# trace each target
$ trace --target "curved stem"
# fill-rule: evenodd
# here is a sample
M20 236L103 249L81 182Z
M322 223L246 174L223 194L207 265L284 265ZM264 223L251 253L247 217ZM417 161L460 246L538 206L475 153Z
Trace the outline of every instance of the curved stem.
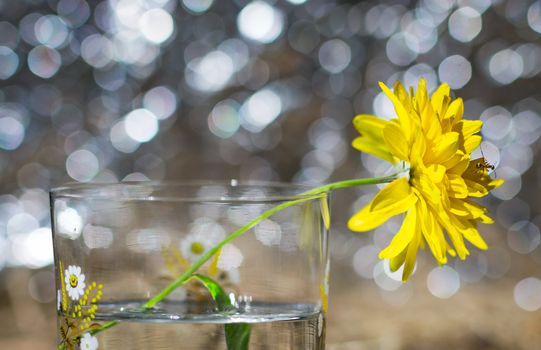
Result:
M151 308L164 299L177 288L188 281L195 272L206 262L214 256L221 248L246 232L265 219L284 209L318 197L332 190L358 186L391 182L404 174L404 170L388 176L382 177L355 179L336 182L320 186L300 194L297 199L288 201L280 204L266 211L229 235L222 241L207 251L177 278L144 304L142 308L147 309ZM117 321L109 321L98 329L91 331L93 335L112 327L119 323Z

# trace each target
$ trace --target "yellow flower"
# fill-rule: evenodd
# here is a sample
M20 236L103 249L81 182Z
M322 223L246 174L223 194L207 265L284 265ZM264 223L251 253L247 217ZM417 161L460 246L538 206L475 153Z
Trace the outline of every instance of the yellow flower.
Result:
M447 264L447 254L465 259L469 253L465 240L482 250L487 249L487 245L477 230L477 222L488 224L494 222L487 215L487 209L471 200L472 198L486 196L490 190L502 184L504 180L494 180L488 174L489 165L483 158L471 159L471 153L481 144L481 136L477 135L482 126L481 120L463 120L463 99L451 99L449 86L444 83L429 97L425 80L420 80L417 91L408 93L398 81L395 85L394 92L381 82L380 87L393 103L398 118L388 121L369 115L357 115L353 122L360 135L353 142L353 147L393 163L405 162L409 169L409 177L403 177L395 180L381 190L368 205L363 208L349 220L348 226L351 230L360 232L372 230L394 216L405 212L403 224L388 246L379 253L380 259L390 259L391 270L396 271L404 264L402 279L406 282L413 270L418 249L428 246L439 264Z

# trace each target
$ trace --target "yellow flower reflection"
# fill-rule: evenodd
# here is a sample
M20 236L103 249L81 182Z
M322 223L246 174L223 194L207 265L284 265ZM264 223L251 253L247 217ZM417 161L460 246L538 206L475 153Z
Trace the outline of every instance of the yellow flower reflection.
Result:
M463 99L451 99L449 86L444 83L429 97L425 81L421 80L415 93L411 88L409 94L398 81L392 92L384 83L379 85L394 105L398 118L388 121L369 115L357 115L353 122L360 135L353 142L353 148L366 152L395 164L402 162L409 168L409 176L397 179L382 189L367 206L363 208L349 220L348 225L351 230L361 232L374 229L395 215L405 213L404 221L389 245L379 253L381 259L390 259L391 270L396 271L404 264L402 279L406 282L413 270L418 249L428 246L439 264L447 264L447 254L465 259L469 253L464 241L469 242L480 249L487 249L487 245L477 230L477 222L488 224L494 222L486 215L488 210L470 199L486 196L490 190L502 184L504 180L494 180L488 174L489 165L483 158L471 159L471 153L481 144L481 136L477 135L482 126L481 120L463 120Z

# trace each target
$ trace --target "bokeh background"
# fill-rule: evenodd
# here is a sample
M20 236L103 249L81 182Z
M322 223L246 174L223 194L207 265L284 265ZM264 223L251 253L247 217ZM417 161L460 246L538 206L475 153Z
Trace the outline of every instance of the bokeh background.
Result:
M378 190L375 186L333 194L332 271L328 339L329 349L541 349L541 248L539 195L541 178L539 155L541 128L541 2L525 0L436 0L406 1L238 0L224 1L202 0L0 0L0 349L53 349L56 329L48 189L66 182L141 180L228 179L321 183L382 173L382 163L349 147L355 133L350 121L357 113L372 113L385 118L393 117L393 107L377 86L377 82L415 84L423 76L431 90L445 80L465 102L466 118L484 120L482 154L497 168L493 175L508 181L484 200L497 223L481 228L492 249L485 252L472 251L470 259L439 268L427 252L421 254L415 275L404 285L376 256L398 227L393 221L369 234L354 234L345 228L346 219Z

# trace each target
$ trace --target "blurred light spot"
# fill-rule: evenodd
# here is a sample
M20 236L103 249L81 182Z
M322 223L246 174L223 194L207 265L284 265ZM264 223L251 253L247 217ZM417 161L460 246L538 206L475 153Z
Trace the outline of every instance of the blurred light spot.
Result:
M78 238L82 232L83 226L83 219L75 209L70 207L61 208L60 205L57 209L57 213L56 220L55 224L56 232L60 235L73 240Z
M502 200L506 200L511 199L519 193L522 187L522 182L520 174L512 168L508 167L502 167L497 169L498 177L505 180L504 184L497 188L491 191L492 195Z
M519 136L515 141L518 143L525 145L530 145L537 141L541 135L541 117L536 113L530 110L520 112L513 117L513 126Z
M122 182L136 182L147 181L151 180L144 174L139 172L135 172L127 175L122 179Z
M523 72L523 64L522 57L518 53L511 49L505 49L498 52L491 57L489 63L489 73L494 80L501 84L510 84L521 76Z
M375 115L383 119L388 120L396 118L396 114L392 103L386 95L382 91L376 95L373 101L373 108Z
M212 5L214 1L215 0L182 0L182 5L189 11L197 14L198 13L202 13L208 10Z
M124 123L126 134L134 140L141 143L150 141L151 139L155 137L159 129L158 121L155 115L146 109L136 109L125 116L125 121Z
M453 55L444 59L440 64L438 69L438 73L440 81L448 83L451 89L459 89L468 83L472 76L472 67L470 63L467 59L460 55Z
M25 134L25 130L23 124L15 118L9 116L7 117L0 117L0 148L7 150L14 150L18 148L21 144L24 138Z
M49 196L47 192L41 189L34 188L25 190L20 197L20 202L26 212L33 216L36 220L40 221L46 218L48 219L50 214L49 207Z
M75 151L69 155L66 161L66 168L68 175L77 181L82 182L87 182L91 180L96 176L99 171L99 162L97 157L93 153L88 150L84 149L79 150Z
M401 32L396 34L389 38L386 45L386 53L389 60L393 63L400 66L406 66L413 62L417 57L417 53L410 49L406 43L404 33Z
M114 124L110 131L110 139L112 144L114 148L121 152L126 153L132 153L138 149L141 143L132 138L127 134L124 119Z
M239 113L240 105L234 100L230 99L218 102L209 115L208 122L209 130L218 137L227 138L233 136L240 126L240 120Z
M111 7L114 12L115 16L119 23L126 27L132 29L136 29L139 24L138 18L139 19L144 9L143 1L139 0L118 0L111 4Z
M30 45L34 46L39 44L35 36L35 23L44 15L37 13L30 13L25 16L20 20L19 25L19 34L23 40L30 44Z
M541 47L535 44L531 43L527 43L517 47L515 52L521 56L523 63L523 71L520 77L527 78L531 78L540 73L541 71Z
M299 5L304 3L308 0L286 0L290 3L295 5Z
M492 116L485 120L483 124L482 131L483 135L488 139L495 141L505 138L512 129L512 121L511 114L507 110L501 109L490 109ZM485 115L485 113L482 114Z
M263 43L270 43L277 39L282 32L284 25L284 17L283 13L268 3L263 1L256 0L244 7L239 14L237 18L237 25L242 35L249 39Z
M319 57L319 61L322 67L329 72L335 74L340 72L344 70L349 64L351 60L351 50L349 46L343 41L339 39L333 39L326 42L320 47L318 57Z
M400 11L397 6L388 6L383 4L381 5L377 5L372 7L366 12L364 24L367 32L380 39L387 38L395 32L400 22Z
M516 197L506 201L503 201L498 205L495 217L500 224L505 228L509 229L516 223L520 221L529 220L531 213L531 209L529 204L518 197Z
M247 130L253 132L258 132L262 130L279 116L282 111L282 101L279 95L277 95L272 89L265 88L252 95L248 100L244 102L240 110L241 124Z
M52 48L58 48L63 46L67 41L69 33L67 26L63 19L57 16L51 15L47 15L39 18L36 22L34 27L35 35L36 39L42 44Z
M62 16L65 21L73 28L79 27L86 22L90 15L90 9L88 3L84 0L60 0L57 4L57 13ZM104 17L102 13L96 12L94 17L97 22ZM105 2L98 4L97 8L102 4L106 4Z
M106 90L115 91L125 85L126 77L126 67L120 64L117 64L99 69L93 70L95 82L101 87Z
M174 28L173 20L170 14L166 11L160 8L154 8L144 13L140 19L139 23L140 29L144 37L150 42L156 44L160 44L167 40L173 34Z
M379 261L378 256L380 249L372 245L368 245L360 248L353 256L353 268L358 275L362 277L367 279L371 279L375 276L373 276L374 265Z
M44 46L37 46L31 50L28 55L28 66L31 72L37 76L46 79L51 77L55 75L58 71L61 65L61 56L55 49Z
M427 25L417 20L412 20L407 26L404 32L406 45L415 53L425 53L431 50L437 42L438 38L437 32L435 28Z
M242 253L240 249L231 244L226 244L222 249L220 255L218 259L217 267L221 270L227 271L238 268L241 265L244 258Z
M39 228L39 223L35 217L27 213L21 213L13 215L7 222L6 227L6 232L8 236L26 235Z
M113 233L111 229L107 227L99 226L95 225L87 224L83 229L82 233L84 241L87 247L91 249L102 248L107 248L112 244L113 240Z
M5 80L11 77L16 71L19 65L19 59L17 55L11 48L4 46L0 46L0 79Z
M56 294L56 290L54 284L55 278L54 273L50 270L42 270L38 271L31 276L28 282L28 290L31 297L38 302L43 303L49 303L55 300Z
M259 223L255 228L255 235L258 240L264 245L269 246L275 245L279 245L281 240L282 235L282 231L280 225L274 221L270 220L271 219L267 219Z
M40 268L49 265L53 263L53 253L52 234L50 228L38 228L29 234L26 238L24 244L25 247L24 252L24 261L25 265L31 268Z
M526 254L530 253L540 245L541 239L541 234L539 228L534 224L528 221L524 220L525 221L519 221L512 225L507 233L507 241L511 249L520 254Z
M426 82L427 89L429 92L434 91L437 86L437 78L435 70L430 66L424 63L421 63L411 66L404 74L403 82L406 87L410 87L416 88L420 79L425 78Z
M535 277L530 277L524 279L517 283L514 289L514 293L513 293L515 302L519 307L527 311L538 311L541 307L541 280Z
M126 244L129 249L133 251L141 253L154 252L160 251L163 247L168 245L171 240L168 232L158 228L159 229L137 229L130 232L126 235Z
M541 3L537 1L536 1L532 3L532 5L528 8L527 17L528 23L531 28L535 31L539 33L541 33Z
M481 281L486 274L488 270L488 260L484 255L480 254L476 256L471 256L465 260L456 259L454 266L459 275L461 280L466 282L473 283Z
M102 68L106 66L112 62L114 56L114 52L113 45L109 39L99 34L95 34L87 36L82 42L80 50L82 58L90 65L96 68Z
M143 99L143 104L144 108L150 111L160 120L168 118L176 111L177 107L177 98L172 90L165 86L157 86L146 92Z
M234 66L235 73L243 68L249 63L250 59L250 52L248 46L241 40L234 38L223 41L218 47L218 50L223 52L230 57Z
M189 85L199 91L207 91L211 92L220 90L229 82L234 72L234 64L231 58L225 53L221 51L212 51L203 57L194 59L187 64L186 71L186 80Z
M513 142L504 147L501 153L501 160L500 165L510 167L519 173L524 174L532 166L534 159L534 155L532 149L528 146Z
M437 297L442 299L446 299L452 297L459 290L460 286L460 281L458 273L452 268L448 266L443 266L434 268L428 275L427 280L427 286L431 294Z
M373 278L379 288L388 291L393 291L399 289L403 284L400 279L397 281L396 279L386 272L385 265L385 261L380 261L373 267Z
M482 28L482 20L479 12L474 9L470 7L461 7L454 12L449 18L448 27L449 25L449 32L453 38L461 42L468 42L474 39L480 32Z

